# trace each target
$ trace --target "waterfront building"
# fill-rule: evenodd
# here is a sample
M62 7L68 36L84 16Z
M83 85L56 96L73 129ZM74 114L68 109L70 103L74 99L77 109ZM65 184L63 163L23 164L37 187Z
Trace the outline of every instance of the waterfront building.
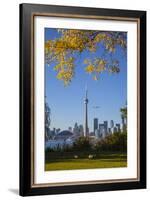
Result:
M120 124L117 123L116 125L117 131L118 132L120 132Z
M94 123L93 126L94 127L93 130L95 134L95 130L99 129L98 128L98 118L94 118L93 123Z
M114 121L112 119L110 122L110 128L113 128L114 126Z
M99 124L99 131L100 135L104 138L105 136L104 128L104 124Z
M106 136L108 132L108 121L104 121L104 130Z

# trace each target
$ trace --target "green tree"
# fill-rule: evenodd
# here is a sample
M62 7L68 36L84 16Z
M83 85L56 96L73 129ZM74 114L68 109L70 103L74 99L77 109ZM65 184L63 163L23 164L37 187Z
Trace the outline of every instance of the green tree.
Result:
M73 149L77 150L78 151L83 150L81 151L86 150L87 150L91 149L92 145L91 146L90 139L88 137L84 137L82 136L77 139L76 140L73 145Z
M102 151L109 151L113 152L117 151L122 152L126 152L127 150L127 132L119 133L121 132L117 132L111 135L109 135L104 138L100 140L96 143L95 148L96 150L101 152Z

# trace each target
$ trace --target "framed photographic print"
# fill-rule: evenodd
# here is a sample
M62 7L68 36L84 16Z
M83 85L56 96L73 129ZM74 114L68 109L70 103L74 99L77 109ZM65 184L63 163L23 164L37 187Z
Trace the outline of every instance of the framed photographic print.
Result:
M59 6L49 5L21 4L20 7L20 195L24 196L31 195L36 195L70 193L130 189L135 189L146 188L146 11L141 11L123 10Z

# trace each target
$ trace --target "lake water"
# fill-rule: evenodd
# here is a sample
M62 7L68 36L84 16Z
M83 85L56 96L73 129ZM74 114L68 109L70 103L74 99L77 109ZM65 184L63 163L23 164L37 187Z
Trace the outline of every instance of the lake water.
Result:
M73 140L69 139L65 140L50 140L46 141L45 147L46 149L49 148L53 148L51 149L56 148L59 146L61 148L65 145L69 145L70 147L73 143Z

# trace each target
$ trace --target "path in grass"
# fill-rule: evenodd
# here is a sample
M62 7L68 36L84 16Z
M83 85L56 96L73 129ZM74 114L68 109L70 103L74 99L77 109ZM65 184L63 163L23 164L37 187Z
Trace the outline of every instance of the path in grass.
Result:
M102 168L106 168L123 167L127 167L127 161L126 159L122 159L117 157L118 158L108 159L85 159L58 159L56 160L51 162L47 162L45 166L45 170L47 171L52 170L66 170L81 169L85 169Z

